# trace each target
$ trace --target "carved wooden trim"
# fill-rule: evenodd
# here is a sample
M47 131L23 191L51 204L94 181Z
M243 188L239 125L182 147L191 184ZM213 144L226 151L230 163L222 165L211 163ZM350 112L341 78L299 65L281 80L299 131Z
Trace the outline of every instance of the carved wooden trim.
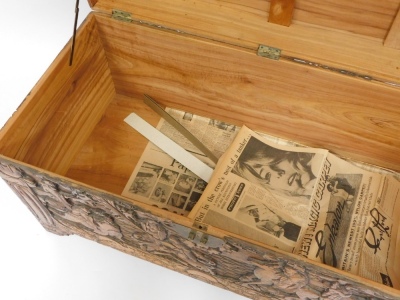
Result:
M170 220L154 216L153 214L118 197L72 183L65 179L53 176L25 166L20 166L0 157L0 175L12 188L46 229L58 234L76 234L198 279L254 299L344 299L396 299L392 295L346 278L326 269L322 269L312 264L237 240L229 238L222 239L209 236L207 244L203 244L199 238L189 239L190 228L177 224Z
M50 191L50 187L46 186L46 182L51 183L48 181L43 180L43 185L40 185L38 180L33 176L24 171L22 168L9 164L4 163L0 161L0 177L2 177L14 192L18 195L21 200L28 208L38 220L47 230L59 235L68 235L73 233L69 229L61 224L57 223L49 211L45 200L41 200L39 195L45 197L47 192L49 197L56 195L56 190Z

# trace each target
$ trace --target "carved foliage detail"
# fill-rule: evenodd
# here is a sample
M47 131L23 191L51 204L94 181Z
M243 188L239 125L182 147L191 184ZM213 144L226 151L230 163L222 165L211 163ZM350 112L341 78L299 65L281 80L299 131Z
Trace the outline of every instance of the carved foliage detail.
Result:
M112 195L103 193L73 184L66 180L48 175L26 167L16 166L6 161L0 161L0 175L20 197L47 230L60 234L68 234L75 233L111 246L123 251L130 253L193 277L233 291L255 299L375 299L393 299L390 296L329 272L290 257L283 257L274 252L235 240L228 238L224 240L210 236L206 245L196 240L188 239L191 228L184 227L169 220L157 217L141 208Z

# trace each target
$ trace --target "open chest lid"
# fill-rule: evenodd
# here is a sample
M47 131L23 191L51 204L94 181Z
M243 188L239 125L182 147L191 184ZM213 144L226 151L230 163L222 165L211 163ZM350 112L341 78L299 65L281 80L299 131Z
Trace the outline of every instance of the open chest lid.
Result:
M322 68L353 77L376 81L394 86L400 86L400 19L398 15L400 0L380 1L369 0L349 1L342 0L332 1L280 0L172 0L120 0L116 1L104 0L87 0L95 11L111 14L118 12L126 13L128 21L145 21L162 26L233 45L257 50L261 44L279 52L275 59L288 59L294 62L317 68Z

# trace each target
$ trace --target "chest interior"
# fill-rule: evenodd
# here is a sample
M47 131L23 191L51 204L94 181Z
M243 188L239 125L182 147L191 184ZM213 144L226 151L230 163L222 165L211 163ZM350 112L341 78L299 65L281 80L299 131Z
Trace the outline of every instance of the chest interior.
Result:
M143 103L143 94L149 94L162 105L242 126L314 147L325 148L341 156L400 171L400 100L399 52L396 48L396 17L399 1L360 1L343 4L327 1L297 1L289 26L268 22L271 2L254 0L243 3L236 1L153 1L155 6L149 7L146 1L135 1L135 11L128 11L132 1L120 1L117 8L111 3L99 0L92 3L97 11L89 16L78 31L73 65L69 66L69 46L63 50L0 133L0 154L4 156L115 194L120 196L147 143L146 139L122 121L133 111L155 126L160 117ZM263 49L281 52L277 58L264 54ZM116 9L131 12L123 16Z

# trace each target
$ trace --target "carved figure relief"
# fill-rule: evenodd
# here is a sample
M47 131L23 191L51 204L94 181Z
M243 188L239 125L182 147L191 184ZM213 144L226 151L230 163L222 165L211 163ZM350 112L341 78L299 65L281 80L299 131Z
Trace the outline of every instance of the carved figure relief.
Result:
M75 185L67 180L51 176L26 167L16 166L4 159L0 164L0 175L19 196L46 229L58 234L76 234L86 237L193 277L255 299L393 299L389 296L377 290L370 289L344 278L339 278L337 274L324 271L313 265L237 240L226 238L225 240L209 236L206 245L197 238L189 239L189 233L193 230L166 219L160 218L118 197Z

